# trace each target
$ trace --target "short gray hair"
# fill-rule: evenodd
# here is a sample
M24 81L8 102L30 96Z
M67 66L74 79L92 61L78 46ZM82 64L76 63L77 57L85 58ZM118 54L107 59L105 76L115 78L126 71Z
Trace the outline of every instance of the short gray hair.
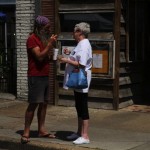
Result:
M81 23L75 25L74 31L80 30L83 34L87 34L90 33L90 25L89 24L85 22L81 22Z

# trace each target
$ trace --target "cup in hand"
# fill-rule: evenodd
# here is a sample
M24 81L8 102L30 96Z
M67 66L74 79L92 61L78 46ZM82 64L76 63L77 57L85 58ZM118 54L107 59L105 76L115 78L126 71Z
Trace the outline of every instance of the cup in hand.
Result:
M55 48L53 50L53 60L57 60L58 53L59 49Z

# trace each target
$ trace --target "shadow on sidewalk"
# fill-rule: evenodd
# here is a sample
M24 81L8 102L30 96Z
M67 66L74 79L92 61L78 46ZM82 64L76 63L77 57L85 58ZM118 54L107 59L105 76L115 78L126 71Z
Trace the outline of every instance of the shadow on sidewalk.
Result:
M30 137L35 138L39 137L38 136L38 132L37 131L31 130L30 133ZM19 130L15 132L21 136L23 134L23 130Z
M72 134L73 133L75 132L69 131L56 131L56 134L55 134L58 140L59 139L65 141L69 141L66 137Z
M59 139L65 141L69 141L66 137L72 134L73 133L75 132L69 131L51 131L55 133L56 137L56 139ZM31 130L30 133L30 138L37 138L38 136L38 132L33 130ZM23 130L19 130L15 132L21 136L23 134ZM49 137L44 137L47 138Z

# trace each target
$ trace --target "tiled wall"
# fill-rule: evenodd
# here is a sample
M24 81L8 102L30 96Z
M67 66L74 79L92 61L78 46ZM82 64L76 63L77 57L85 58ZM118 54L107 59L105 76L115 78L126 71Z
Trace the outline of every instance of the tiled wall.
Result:
M35 14L35 0L16 0L16 38L17 56L17 99L19 99L26 100L28 96L27 89L28 91L27 82L27 59L26 44L26 40L29 34L32 30L33 29L33 25Z

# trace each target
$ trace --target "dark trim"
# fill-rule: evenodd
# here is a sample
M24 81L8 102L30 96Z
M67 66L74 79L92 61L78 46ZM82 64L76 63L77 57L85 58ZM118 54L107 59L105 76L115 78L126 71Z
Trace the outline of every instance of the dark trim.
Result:
M116 44L115 45L115 76L114 80L113 93L113 108L116 110L118 110L119 106L119 77L120 61L120 26L121 10L121 0L115 0L115 11L116 9L115 13L114 26L114 35Z
M1 0L0 3L0 5L16 5L16 0Z
M41 0L36 0L35 3L35 16L39 15L40 13L41 15Z

